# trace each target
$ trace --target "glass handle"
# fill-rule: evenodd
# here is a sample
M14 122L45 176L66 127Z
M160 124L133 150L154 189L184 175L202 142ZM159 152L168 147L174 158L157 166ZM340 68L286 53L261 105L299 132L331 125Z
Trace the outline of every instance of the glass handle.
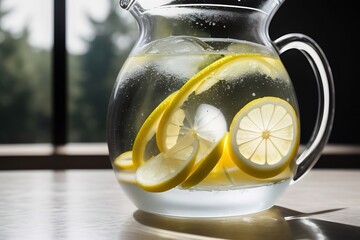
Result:
M328 62L324 53L314 40L307 36L302 34L295 33L293 34L288 34L281 37L274 41L275 44L280 54L292 49L296 49L300 51L304 54L311 65L316 77L318 92L318 112L315 127L309 141L301 155L296 159L297 170L292 181L294 183L307 173L315 164L319 158L323 149L328 141L331 131L334 117L335 107L335 92L332 73Z

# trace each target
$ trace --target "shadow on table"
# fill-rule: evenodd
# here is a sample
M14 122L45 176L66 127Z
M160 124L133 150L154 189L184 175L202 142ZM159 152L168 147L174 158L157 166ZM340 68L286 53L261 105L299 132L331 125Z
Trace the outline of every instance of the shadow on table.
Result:
M312 213L303 213L280 207L274 207L268 210L254 214L228 218L194 218L196 219L168 217L155 215L138 210L133 215L132 224L132 228L126 228L121 234L121 239L145 239L149 240L156 239L244 239L250 240L265 239L331 239L339 239L356 240L360 239L360 227L314 219L311 216L328 212L337 211L342 209L334 209Z

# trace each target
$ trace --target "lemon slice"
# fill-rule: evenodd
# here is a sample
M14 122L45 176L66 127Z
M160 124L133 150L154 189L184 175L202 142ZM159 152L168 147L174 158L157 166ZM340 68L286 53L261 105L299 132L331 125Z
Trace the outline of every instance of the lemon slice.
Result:
M185 188L189 188L199 183L205 178L208 176L208 175L214 168L217 164L223 153L224 145L225 141L227 138L228 134L225 134L221 140L212 147L210 148L206 154L203 154L201 159L196 161L196 163L192 170L192 171L189 176L181 185L181 187Z
M119 181L120 181L132 184L136 184L135 176L136 170L132 160L132 151L126 151L115 158L114 163L114 164L120 171L115 171L115 173Z
M114 160L114 164L118 169L122 170L129 169L133 169L134 167L134 165L132 159L132 151L128 151L121 154Z
M223 172L224 171L227 169L234 168L234 167L238 168L236 164L232 161L231 157L228 152L228 149L230 144L228 144L229 140L229 136L228 132L225 136L222 154L221 157L214 168L212 169L211 173Z
M297 152L299 144L299 122L295 110L288 102L276 97L265 97L254 100L246 105L237 113L232 122L230 128L230 142L229 153L232 159L237 166L250 175L260 178L265 178L274 176L278 174L288 166L290 162L295 156Z
M134 142L132 154L133 163L137 168L144 163L144 155L147 144L154 136L158 127L161 117L164 111L171 102L175 96L177 92L175 92L170 95L162 102L157 106L145 121L141 127L136 137Z
M153 192L159 192L166 191L177 186L187 178L194 164L199 148L199 142L197 136L194 134L188 134L169 150L167 152L163 152L145 162L144 164L139 167L136 173L136 180L139 186L148 191Z

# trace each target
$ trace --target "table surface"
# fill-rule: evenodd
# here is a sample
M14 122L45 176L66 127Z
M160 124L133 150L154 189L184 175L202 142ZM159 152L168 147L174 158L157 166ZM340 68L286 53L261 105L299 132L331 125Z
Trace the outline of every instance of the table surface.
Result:
M274 207L266 211L255 214L229 218L207 219L191 219L171 218L153 215L137 210L125 195L119 186L112 170L16 171L6 171L0 172L0 239L12 240L17 239L80 239L95 240L110 239L139 239L143 240L152 239L360 239L360 170L321 170L315 169L297 183L291 186Z

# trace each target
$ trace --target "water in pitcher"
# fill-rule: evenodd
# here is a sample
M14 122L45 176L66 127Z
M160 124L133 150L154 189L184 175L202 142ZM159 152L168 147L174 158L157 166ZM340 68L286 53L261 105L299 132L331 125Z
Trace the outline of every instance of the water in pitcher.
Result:
M270 48L243 41L230 41L226 39L205 39L178 36L165 38L151 43L136 54L129 57L118 77L112 98L117 99L108 109L116 124L114 137L109 143L111 149L116 149L111 156L118 180L137 205L146 206L145 200L151 203L148 211L166 214L165 206L179 206L176 215L206 215L206 209L220 207L219 216L230 215L236 205L241 207L243 213L255 211L254 201L263 196L269 198L267 191L284 191L292 177L295 158L299 144L299 127L298 110L294 90L288 75L277 54ZM247 193L246 199L241 197Z

